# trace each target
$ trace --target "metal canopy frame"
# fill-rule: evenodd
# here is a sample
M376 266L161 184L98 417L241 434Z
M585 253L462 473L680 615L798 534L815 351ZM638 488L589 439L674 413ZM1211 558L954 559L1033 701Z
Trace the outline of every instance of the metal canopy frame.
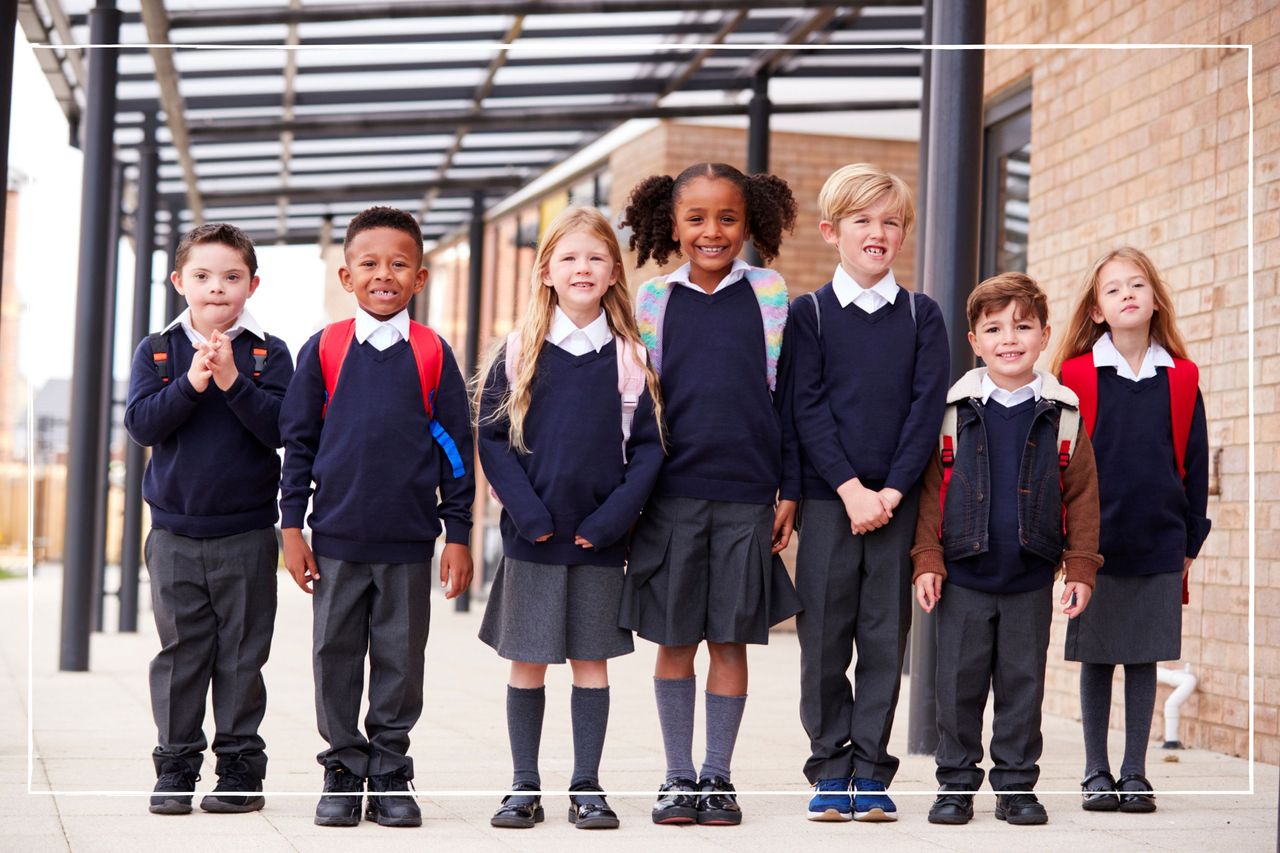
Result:
M119 0L121 26L114 120L116 147L133 183L147 116L159 115L159 191L162 209L176 213L175 228L220 218L242 218L260 243L310 243L339 239L357 201L397 203L419 214L427 241L464 229L475 192L492 201L510 194L621 123L634 118L746 115L756 79L830 84L836 79L919 78L920 54L898 46L922 41L922 5L884 0L839 4L810 0L691 0L532 0L525 2L412 0L376 3L315 3L311 0L267 0L253 8L226 8L227 0ZM76 136L85 103L85 51L73 45L89 43L88 14L96 0L19 0L19 19L29 41L60 46L36 53ZM917 100L862 100L842 87L835 98L809 95L804 102L773 94L772 113L917 109ZM171 216L158 223L157 240L167 240ZM636 43L670 43L671 50L647 51ZM238 48L217 52L197 47L208 43ZM757 49L723 50L737 43Z

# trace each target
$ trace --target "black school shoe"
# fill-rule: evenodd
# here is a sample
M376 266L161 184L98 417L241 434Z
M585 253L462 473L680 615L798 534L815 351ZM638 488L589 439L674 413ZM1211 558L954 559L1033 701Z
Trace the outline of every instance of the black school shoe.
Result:
M255 773L241 756L237 754L219 756L217 763L218 782L212 793L204 797L200 804L202 810L213 813L244 813L262 809L266 801L260 794L262 790L262 778Z
M402 795L394 796L367 796L366 819L376 821L380 826L399 827L418 827L422 824L421 812L411 788L408 778L401 769L383 774L371 775L368 780L368 791L374 793L406 792Z
M364 789L364 779L350 771L338 762L331 762L325 766L323 795L316 806L314 822L318 826L347 827L359 825L361 817L362 796Z
M191 813L194 788L200 777L187 763L179 759L166 759L161 766L153 792L166 792L156 794L150 798L149 812L156 814L178 815Z
M997 801L994 813L996 819L1005 821L1012 825L1040 825L1048 822L1047 812L1044 807L1033 793L997 793ZM1003 788L998 790L1017 790L1018 785L1010 788Z
M698 798L697 821L698 825L739 825L742 820L742 812L736 801L735 788L726 778L717 776L700 779L698 786L703 795Z
M652 810L653 823L661 825L677 825L694 823L698 816L697 798L693 795L698 789L695 782L688 778L675 778L664 783L660 786L657 800Z
M596 781L574 783L570 788L570 792L592 793L593 795L579 798L570 793L571 803L568 810L568 820L575 825L577 829L617 829L620 823L616 813L609 808L603 796L603 790Z
M1142 774L1125 774L1116 782L1116 789L1119 793L1119 811L1131 813L1150 813L1156 810L1155 798L1151 784Z
M1116 811L1120 806L1120 799L1116 792L1116 783L1114 777L1106 770L1095 770L1081 782L1082 794L1082 809L1089 811Z
M491 818L491 826L501 828L527 829L544 820L545 814L538 795L519 797L523 802L515 803L510 802L516 794L504 797L499 808ZM534 792L540 790L538 786L528 783L514 784L512 790L517 792L526 791Z
M966 790L969 786L953 783L944 783L939 786L940 792L928 811L928 822L943 825L966 825L973 817L973 794L953 793Z

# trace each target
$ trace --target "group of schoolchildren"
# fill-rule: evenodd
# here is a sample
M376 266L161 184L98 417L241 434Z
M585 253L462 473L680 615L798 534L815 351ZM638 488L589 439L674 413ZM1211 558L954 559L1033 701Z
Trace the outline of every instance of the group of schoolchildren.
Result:
M154 449L143 483L153 520L145 551L161 648L149 671L158 737L152 813L188 814L202 763L204 702L212 682L217 786L199 803L206 812L250 812L264 805L263 678L276 610L277 493L286 570L313 601L312 659L324 781L316 824L420 826L408 737L422 709L432 561L443 531L438 577L447 599L469 588L476 453L501 512L502 553L479 633L511 665L505 703L514 779L491 824L526 829L544 819L538 761L548 663L571 663L573 762L568 820L583 829L618 827L598 775L610 709L607 659L632 652L634 633L658 645L653 684L667 767L651 814L655 824L740 824L730 765L749 690L746 645L767 643L770 627L794 614L801 652L800 720L810 740L811 821L893 821L898 814L888 790L900 762L888 750L914 599L937 622L937 796L927 814L933 824L968 823L983 776L983 714L990 691L996 708L990 747L996 818L1017 825L1048 821L1035 789L1055 577L1062 575L1067 659L1078 661L1086 758L1081 801L1086 810L1154 811L1145 765L1158 661L1178 659L1187 572L1208 532L1206 415L1166 285L1144 253L1127 247L1105 253L1088 273L1051 373L1034 367L1051 342L1046 296L1028 275L1004 273L980 283L967 299L968 340L982 364L953 383L945 318L932 298L898 285L891 267L913 223L912 197L902 179L864 163L839 168L820 191L821 236L840 256L830 282L792 301L781 275L740 259L746 242L769 264L794 224L797 204L784 180L707 162L638 183L622 216L638 266L682 255L685 264L630 291L615 228L594 208L568 208L547 225L536 251L527 314L478 369L470 392L449 345L406 311L426 281L419 224L406 212L375 206L350 220L339 278L358 304L354 319L328 325L300 349L296 370L281 339L267 335L243 307L258 285L253 243L230 224L200 226L182 238L172 281L190 307L136 351L125 421L132 437ZM1119 777L1113 776L1106 746L1115 665L1124 665L1126 741ZM694 768L695 654L705 641L710 659L704 694L706 757ZM794 585L777 556L799 532Z

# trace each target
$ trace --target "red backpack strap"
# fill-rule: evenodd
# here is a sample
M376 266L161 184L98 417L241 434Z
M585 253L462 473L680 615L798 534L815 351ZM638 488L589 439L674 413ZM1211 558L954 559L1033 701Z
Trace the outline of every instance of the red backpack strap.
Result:
M353 318L329 324L322 330L318 348L321 370L325 386L325 399L322 411L322 419L327 412L327 407L335 392L342 366L355 334L355 320Z
M1167 371L1170 389L1172 433L1176 460L1180 477L1185 478L1185 458L1198 392L1199 371L1197 365L1190 360L1174 358L1174 368Z
M425 410L429 419L433 418L434 397L439 384L443 366L443 349L440 339L432 328L411 320L409 341L417 367Z
M1063 362L1061 369L1061 382L1075 392L1079 400L1079 412L1086 432L1092 437L1097 418L1098 402L1098 392L1097 373L1092 354L1089 352Z

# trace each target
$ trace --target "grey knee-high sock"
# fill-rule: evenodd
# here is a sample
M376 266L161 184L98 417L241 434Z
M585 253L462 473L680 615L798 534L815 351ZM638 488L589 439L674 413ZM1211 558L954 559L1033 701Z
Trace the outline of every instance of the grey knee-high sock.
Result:
M1150 734L1157 684L1156 663L1145 664L1128 664L1124 665L1125 691L1125 747L1120 774L1146 774L1146 756Z
M1086 754L1085 775L1100 771L1111 772L1107 746L1112 693L1113 664L1082 663L1080 677L1080 693L1082 720Z
M696 695L696 676L681 679L670 679L654 678L654 688L667 765L667 782L678 778L695 779L692 755L693 726Z
M745 706L746 696L725 696L706 692L706 753L700 777L705 778L718 776L729 780L731 761Z
M571 717L574 747L574 767L570 787L583 783L599 785L599 767L607 728L610 700L609 688L585 688L573 685L571 696ZM578 795L579 802L595 802L600 798Z
M507 723L513 763L513 784L525 783L540 787L540 775L538 769L538 759L545 707L545 687L524 689L509 686L507 693ZM520 802L532 798L513 796L513 801Z

